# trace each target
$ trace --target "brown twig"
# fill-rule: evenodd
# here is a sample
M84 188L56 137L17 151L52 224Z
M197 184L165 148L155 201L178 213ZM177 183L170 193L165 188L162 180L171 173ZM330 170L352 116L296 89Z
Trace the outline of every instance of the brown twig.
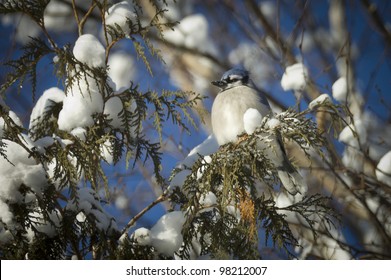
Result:
M391 45L391 34L387 29L385 26L384 22L379 13L377 9L375 4L371 3L371 1L367 0L361 0L362 5L365 7L371 19L379 33L383 36L387 44Z
M160 203L166 200L168 196L167 197L167 192L165 192L161 195L154 201L147 206L131 219L121 232L121 235L126 233L142 216L155 206Z

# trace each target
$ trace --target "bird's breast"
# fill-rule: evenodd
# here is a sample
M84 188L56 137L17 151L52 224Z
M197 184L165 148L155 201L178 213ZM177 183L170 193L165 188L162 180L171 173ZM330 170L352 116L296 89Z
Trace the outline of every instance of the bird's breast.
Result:
M230 142L236 141L238 135L244 133L244 126L243 117L246 111L250 108L256 109L264 116L269 110L265 105L260 102L260 98L255 90L251 88L243 86L239 86L219 93L215 99L212 108L212 123L213 131L217 140L220 145Z

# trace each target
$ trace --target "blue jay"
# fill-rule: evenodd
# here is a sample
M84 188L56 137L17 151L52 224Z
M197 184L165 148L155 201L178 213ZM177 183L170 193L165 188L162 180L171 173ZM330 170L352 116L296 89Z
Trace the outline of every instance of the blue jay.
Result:
M213 132L219 145L223 145L229 142L234 142L238 140L238 136L247 130L244 118L246 118L246 112L252 111L256 110L258 115L255 119L256 125L260 125L263 117L271 113L271 109L267 100L263 94L258 92L250 78L249 72L243 69L234 68L224 73L220 80L216 81L212 81L212 84L220 88L221 90L215 99L212 108L211 117ZM277 168L278 175L285 189L292 195L306 190L306 186L302 177L292 165L288 159L282 143L281 137L272 135L265 135L264 138L269 140L267 145L265 141L260 141L259 148L266 148L266 155Z

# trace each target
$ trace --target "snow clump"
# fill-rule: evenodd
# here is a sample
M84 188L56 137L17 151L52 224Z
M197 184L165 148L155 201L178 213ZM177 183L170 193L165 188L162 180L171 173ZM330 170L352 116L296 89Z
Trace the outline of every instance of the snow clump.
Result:
M304 90L307 85L308 75L308 71L306 67L301 63L297 63L286 68L281 80L281 85L284 90L285 91L292 90L299 91Z

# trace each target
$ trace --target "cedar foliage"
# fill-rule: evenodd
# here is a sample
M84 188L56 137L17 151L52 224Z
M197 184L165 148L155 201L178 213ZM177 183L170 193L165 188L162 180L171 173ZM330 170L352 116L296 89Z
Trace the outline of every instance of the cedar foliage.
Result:
M103 188L109 193L107 179L103 166L105 159L101 154L102 145L107 141L111 143L114 165L123 157L133 166L137 162L152 162L154 175L163 188L166 183L161 174L161 164L160 141L148 138L143 132L143 122L152 117L154 127L161 141L162 127L166 121L170 121L188 131L188 124L195 125L189 110L201 97L192 92L169 91L157 92L152 90L145 92L140 91L137 85L132 84L129 88L117 95L124 106L119 116L123 124L123 129L119 130L113 127L106 114L94 114L94 125L86 130L86 140L82 141L69 133L58 129L57 119L63 103L52 102L46 109L45 113L34 120L34 127L29 131L22 127L17 126L8 114L8 108L1 106L1 116L6 124L4 136L1 142L1 156L6 157L7 141L17 142L24 149L43 167L54 164L54 173L48 181L42 196L38 196L29 203L10 203L10 210L21 227L9 228L2 222L3 229L11 234L10 242L1 245L0 254L2 258L19 259L23 258L38 259L59 259L75 255L79 258L92 257L96 259L122 256L117 246L120 230L111 224L105 229L97 225L101 222L99 215L107 215L100 204L106 203L96 194ZM88 92L92 82L97 85L105 102L114 95L109 83L106 68L94 68L77 60L73 55L70 44L61 47L56 44L45 28L43 17L45 8L49 1L15 1L11 0L0 3L0 14L22 13L31 17L36 24L41 27L45 38L31 38L29 43L22 48L23 54L16 60L12 60L5 63L10 69L5 83L1 85L1 95L14 85L20 85L27 80L31 82L33 91L33 100L35 100L37 77L37 65L45 56L55 55L54 71L59 81L65 88L80 87L80 82L87 82ZM131 32L127 35L117 27L105 26L106 50L108 56L112 47L122 39L130 39L138 55L144 62L147 68L151 70L146 52L160 60L159 52L150 42L150 33L160 33L163 25L170 27L171 23L160 24L161 15L165 11L156 4L156 15L150 23L143 26L138 18L136 22L128 21ZM46 147L44 153L37 152L22 141L19 133L28 133L32 141L55 135L52 144ZM96 215L88 215L85 222L78 222L79 205L85 202L79 197L83 186L92 189L81 198L89 198ZM108 8L106 1L92 1L91 8L99 10L103 21L104 15ZM52 238L39 231L39 226L53 226L56 233ZM24 195L34 192L29 186L20 186L20 192ZM31 230L35 233L34 241L27 240L25 236ZM72 145L64 145L63 139L72 140ZM82 21L78 21L79 30L83 30ZM137 105L133 111L129 109L133 103ZM150 115L151 106L154 113ZM87 13L83 16L93 16ZM142 12L140 6L138 12Z
M331 237L328 231L334 227L339 227L338 215L333 212L330 198L313 192L289 206L283 207L276 206L276 196L284 192L279 181L276 168L267 158L264 151L257 148L257 141L265 141L264 135L274 135L294 144L310 158L315 156L327 162L330 154L323 132L318 130L315 121L308 117L310 109L299 113L289 110L273 117L278 119L279 127L271 129L266 125L271 116L265 117L262 124L253 135L243 135L242 141L225 145L207 159L202 156L191 166L177 167L171 176L187 170L188 175L183 186L169 186L169 180L161 175L161 147L163 127L168 120L189 132L189 126L196 126L190 110L203 98L195 92L140 90L138 85L133 84L118 95L125 108L120 114L123 129L114 128L108 116L99 113L94 116L94 125L87 129L85 142L67 132L59 130L56 121L62 104L53 102L36 122L33 130L29 131L17 125L8 114L8 109L0 105L0 113L6 125L3 138L0 142L0 156L6 158L7 140L17 143L41 166L55 164L54 173L43 189L42 195L37 195L27 203L8 203L19 227L11 228L1 221L2 229L10 233L10 242L0 245L0 257L7 259L64 259L75 255L79 259L87 258L102 259L164 259L172 257L160 254L151 246L144 246L115 226L114 218L107 216L102 207L106 202L96 193L103 189L109 191L103 163L106 159L101 154L101 148L108 140L112 145L113 164L119 164L124 157L131 168L138 162L152 162L154 175L164 194L160 201L169 201L174 209L181 209L185 214L186 221L183 228L183 245L177 253L178 257L186 259L201 256L216 258L261 259L258 248L269 244L284 251L286 256L294 257L294 250L300 246L295 234L295 229L289 222L289 214L300 218L315 240L320 233ZM88 79L97 85L105 102L114 95L105 68L92 68L76 59L72 53L70 44L62 47L57 46L46 30L43 18L44 10L49 1L25 1L7 0L0 3L0 14L23 13L31 17L37 25L41 27L45 38L33 38L24 48L20 58L6 63L11 68L5 82L0 88L2 95L13 86L22 84L26 79L31 82L33 90L32 98L35 99L37 79L36 67L43 57L53 54L58 58L53 66L59 82L66 88ZM106 45L106 61L113 46L121 40L130 40L139 57L152 75L150 59L162 60L159 50L152 43L151 38L162 37L162 28L171 28L175 23L160 21L165 11L156 2L151 0L156 14L147 25L143 25L138 17L135 21L128 20L130 32L126 35L119 26L104 26ZM330 129L339 128L348 115L345 108L326 103L318 106L314 111L328 114L331 120ZM21 133L28 133L32 140L57 135L43 153L30 148L20 137ZM160 141L148 138L143 131L143 124L150 118ZM104 15L108 8L106 1L93 0L91 4L91 9L98 9L104 23ZM94 212L81 217L80 206L87 198ZM216 204L210 205L201 204L201 198L211 192L216 196ZM26 197L35 192L30 186L20 185L20 193ZM48 236L40 231L41 226L53 227L54 236ZM107 227L101 227L102 215L111 221ZM26 234L31 231L35 232L33 241L28 239ZM83 30L83 21L78 21L79 32ZM72 140L72 145L64 145L63 140ZM143 12L141 6L136 5L138 14ZM134 110L128 110L132 104L136 105ZM260 236L261 229L266 233ZM136 221L131 220L130 227Z

